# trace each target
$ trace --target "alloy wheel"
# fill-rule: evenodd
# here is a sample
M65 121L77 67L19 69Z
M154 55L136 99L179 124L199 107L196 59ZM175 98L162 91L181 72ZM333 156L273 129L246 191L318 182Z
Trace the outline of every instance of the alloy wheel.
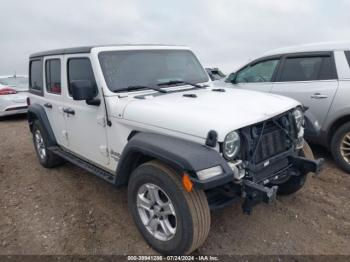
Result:
M350 132L343 137L343 138L341 142L340 149L341 154L343 158L346 162L350 164Z
M43 160L45 159L46 155L46 150L44 141L40 131L36 129L34 139L35 137L35 142L36 148L40 158Z
M157 239L163 241L167 241L173 238L176 232L176 215L175 211L174 206L168 195L158 186L154 184L150 183L146 183L141 186L138 191L137 196L137 204L138 212L143 224L151 235Z

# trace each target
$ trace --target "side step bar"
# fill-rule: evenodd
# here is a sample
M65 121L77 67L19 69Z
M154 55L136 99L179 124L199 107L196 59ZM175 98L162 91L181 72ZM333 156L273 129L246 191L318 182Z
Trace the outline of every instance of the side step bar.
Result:
M78 166L87 171L101 178L110 183L115 184L115 182L116 176L92 164L56 146L52 147L49 147L48 150L77 166Z

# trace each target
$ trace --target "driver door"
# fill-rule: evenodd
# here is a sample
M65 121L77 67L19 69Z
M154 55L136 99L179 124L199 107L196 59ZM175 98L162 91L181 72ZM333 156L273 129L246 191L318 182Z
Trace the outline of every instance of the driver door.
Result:
M70 89L72 81L88 81L94 84L96 91L96 98L102 100L102 94L99 92L94 75L93 69L89 57L70 56L72 57L66 57L66 70L68 92L63 110L66 112L66 123L68 134L69 146L69 150L80 157L101 167L104 168L109 164L109 159L105 118L105 112L102 103L99 105L90 105L85 101L81 101L73 100Z
M275 57L271 58L265 58L265 59L252 62L236 73L236 75L233 81L234 87L238 88L258 91L265 92L269 92L272 90L273 82L280 61L280 57Z

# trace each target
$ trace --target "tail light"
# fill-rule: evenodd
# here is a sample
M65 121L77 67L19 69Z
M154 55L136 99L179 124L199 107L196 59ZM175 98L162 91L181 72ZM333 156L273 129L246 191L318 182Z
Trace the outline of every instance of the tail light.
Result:
M15 94L17 93L15 89L7 87L3 87L5 88L0 88L0 95L6 95Z
M30 106L31 102L30 103L30 98L28 96L26 100L28 106Z

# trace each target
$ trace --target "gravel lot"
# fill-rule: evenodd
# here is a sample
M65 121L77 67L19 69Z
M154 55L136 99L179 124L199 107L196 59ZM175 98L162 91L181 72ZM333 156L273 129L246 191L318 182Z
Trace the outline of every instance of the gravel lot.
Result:
M126 190L118 190L105 182L68 163L56 169L46 169L40 166L35 155L25 116L20 117L11 117L0 120L0 254L156 254L147 244L138 232L127 209ZM328 153L322 149L314 147L315 155L327 158L325 169L319 177L310 176L304 189L292 196L280 198L274 205L259 205L250 217L242 214L238 203L229 208L213 213L210 233L208 239L195 254L294 254L350 254L350 176L336 168Z

